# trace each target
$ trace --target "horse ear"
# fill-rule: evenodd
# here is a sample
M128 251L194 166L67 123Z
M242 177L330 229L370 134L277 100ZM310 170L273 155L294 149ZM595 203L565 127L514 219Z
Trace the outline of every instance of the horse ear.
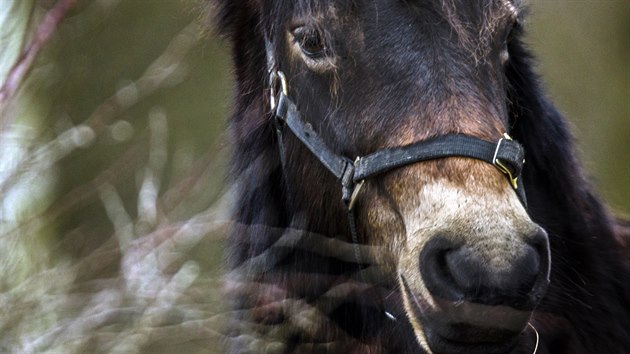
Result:
M510 122L512 129L511 134L524 146L526 153L526 162L523 172L523 177L528 197L534 209L538 205L545 209L540 203L547 204L551 202L555 208L579 208L577 201L588 199L590 192L577 159L574 154L573 139L567 124L563 117L545 96L538 79L532 68L532 58L525 46L518 38L514 38L509 45L510 58L506 68L508 91Z

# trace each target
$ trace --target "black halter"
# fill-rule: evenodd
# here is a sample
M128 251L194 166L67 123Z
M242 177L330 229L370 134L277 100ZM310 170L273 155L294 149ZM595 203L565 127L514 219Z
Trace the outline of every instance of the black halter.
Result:
M308 122L304 121L296 105L288 96L288 87L284 74L280 71L271 73L271 97L272 107L275 111L274 119L282 157L284 159L283 128L288 127L293 133L341 183L342 191L342 200L351 214L359 192L365 180L394 169L417 162L450 157L467 157L483 161L493 165L508 177L522 204L526 207L526 197L522 182L519 178L524 164L524 148L506 134L497 143L489 142L472 136L457 134L445 135L400 147L383 149L353 160L335 153L331 150ZM275 89L279 83L282 89L276 94ZM357 242L355 233L353 229L353 241ZM351 221L351 229L356 226Z

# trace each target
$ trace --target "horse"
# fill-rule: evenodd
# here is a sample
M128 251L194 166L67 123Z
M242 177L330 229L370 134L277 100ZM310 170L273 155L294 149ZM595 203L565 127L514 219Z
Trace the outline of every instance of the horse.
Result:
M230 42L235 72L235 105L229 128L233 145L230 175L236 186L232 226L226 248L227 268L225 291L231 314L226 337L226 350L233 353L623 353L630 349L630 223L615 217L597 196L581 168L567 123L542 90L523 36L524 7L519 0L207 0L216 12L217 29Z

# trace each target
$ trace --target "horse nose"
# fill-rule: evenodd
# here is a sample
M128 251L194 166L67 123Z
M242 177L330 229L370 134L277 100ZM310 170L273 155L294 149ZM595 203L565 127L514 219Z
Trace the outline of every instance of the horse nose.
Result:
M545 293L549 282L549 247L546 233L541 228L523 241L513 241L510 251L503 255L495 255L494 260L490 260L487 254L473 244L456 246L444 238L437 238L429 242L421 253L420 265L422 277L427 288L433 295L450 301L459 302L463 301L493 306L503 305L522 310L533 310ZM501 261L496 261L497 256Z

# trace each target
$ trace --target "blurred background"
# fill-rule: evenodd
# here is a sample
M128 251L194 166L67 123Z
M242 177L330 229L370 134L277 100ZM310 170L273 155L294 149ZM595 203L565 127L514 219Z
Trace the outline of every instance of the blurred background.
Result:
M233 84L227 46L202 24L205 17L197 0L0 0L0 83L4 83L0 97L0 352L220 352L221 328L227 320L221 301L222 247L227 226L231 191L225 174L230 145L225 131ZM526 27L529 31L528 41L538 58L538 69L551 97L571 121L588 174L605 199L618 214L630 215L630 42L630 3L626 0L532 0Z

